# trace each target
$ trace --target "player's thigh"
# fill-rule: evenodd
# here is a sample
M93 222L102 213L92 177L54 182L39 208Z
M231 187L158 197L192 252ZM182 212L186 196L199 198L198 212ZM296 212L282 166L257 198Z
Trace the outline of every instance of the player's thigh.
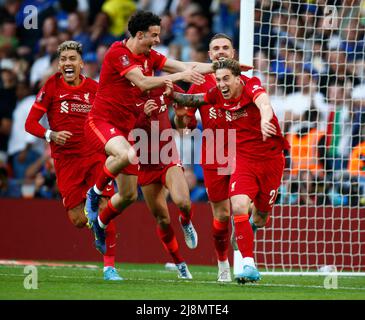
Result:
M70 220L75 227L81 228L85 226L87 222L87 219L84 212L84 203L81 203L75 207L68 210L68 216Z
M169 167L166 173L165 183L170 193L171 198L174 203L179 207L190 207L191 203L188 185L184 175L183 169L179 166L174 165L174 166Z
M147 206L156 219L157 219L158 223L162 222L166 224L170 223L168 208L166 200L166 195L164 186L161 184L150 184L141 187L145 201L146 201Z
M214 218L218 220L219 221L223 222L228 220L230 216L230 203L229 199L226 199L221 201L215 202L210 202L211 205Z

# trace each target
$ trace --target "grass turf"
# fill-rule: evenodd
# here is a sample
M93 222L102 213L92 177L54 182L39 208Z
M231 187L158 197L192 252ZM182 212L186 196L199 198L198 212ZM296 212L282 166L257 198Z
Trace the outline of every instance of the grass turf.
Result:
M117 268L125 280L116 282L104 281L101 264L99 269L89 269L73 267L49 267L41 266L37 267L38 275L38 289L32 289L28 290L24 288L24 280L27 275L24 271L24 266L0 266L0 300L102 300L106 299L111 300L115 299L120 300L365 300L365 277L348 277L338 276L338 289L324 289L324 276L274 276L264 275L260 283L240 285L234 282L223 284L216 283L217 271L216 267L190 265L189 269L195 279L187 281L178 279L176 271L166 271L163 265L151 264L117 264Z

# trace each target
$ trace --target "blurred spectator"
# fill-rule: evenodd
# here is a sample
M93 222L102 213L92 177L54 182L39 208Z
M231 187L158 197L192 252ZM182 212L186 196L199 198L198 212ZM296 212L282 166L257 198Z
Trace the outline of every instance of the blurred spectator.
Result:
M352 121L350 111L348 93L344 83L338 82L330 85L328 89L328 94L327 98L330 108L329 107L330 112L327 130L327 139L326 144L327 148L326 157L326 165L328 169L337 170L342 169L347 167L347 161L351 150L352 142Z
M92 78L93 80L98 81L99 79L99 66L96 53L92 52L90 52L88 53L83 55L83 60L84 64L83 73L86 77Z
M184 174L189 188L190 194L190 198L192 202L203 201L208 201L208 199L204 185L198 184L197 178L195 174L193 169L189 166L184 166Z
M92 43L92 50L95 51L98 46L98 45L103 44L107 46L109 46L114 42L118 40L118 38L114 36L108 31L110 27L110 21L109 17L106 13L102 12L101 12L99 13L98 13L93 24L90 28L90 39Z
M32 189L32 197L49 199L54 198L60 198L58 191L56 182L56 178L53 160L51 157L49 145L48 144L46 150L43 154L42 157L38 158L32 165L27 168L25 179L25 184Z
M13 178L23 180L25 176L26 169L44 153L44 141L29 134L25 131L25 121L32 106L35 100L36 95L31 95L31 90L28 83L24 82L18 82L16 93L17 95L17 104L13 114L13 119L12 129L9 141L8 152L13 174Z
M138 10L150 11L154 13L159 16L161 16L166 13L169 9L169 5L170 5L172 1L168 0L161 0L157 1L153 0L139 0L137 6Z
M305 112L314 109L318 111L318 130L326 130L328 115L329 113L328 106L322 93L318 92L318 85L315 77L309 72L304 70L300 73L296 73L295 80L295 84L296 92L288 95L286 99L286 106L285 121L291 128L284 128L290 131L296 131L296 126L299 125Z
M9 19L1 22L0 27L0 58L12 57L11 56L15 53L17 48L19 44L19 40L16 36L16 25L14 19Z
M15 108L16 102L16 76L12 70L7 68L8 69L0 69L0 162L7 163L7 157L8 141L10 136L12 124L12 118L13 112Z
M49 37L56 37L58 36L58 32L57 21L52 15L51 17L47 17L44 21L42 27L42 38L39 40L38 45L38 53L39 55L43 55L46 53L47 41Z
M0 162L0 198L5 197L16 198L20 198L21 196L21 186L20 182L13 179L9 178L9 174L7 169L5 165Z
M68 26L67 30L70 34L71 35L71 39L78 42L82 44L83 52L86 53L92 51L93 45L89 35L85 30L84 23L82 15L78 12L73 12L68 15Z
M119 37L127 31L127 25L129 18L136 10L136 3L132 0L106 0L102 6L102 12L106 13L109 17L111 21L111 25L109 31L114 37Z
M46 39L46 52L44 56L42 56L35 60L31 68L30 73L30 79L31 87L36 90L40 89L38 83L42 80L45 75L48 68L50 67L52 55L56 54L59 43L59 39L55 36L51 36Z
M192 60L191 54L193 50L195 50L200 44L202 40L201 30L194 24L190 24L186 26L185 31L185 40L182 46L181 47L181 60L187 62Z

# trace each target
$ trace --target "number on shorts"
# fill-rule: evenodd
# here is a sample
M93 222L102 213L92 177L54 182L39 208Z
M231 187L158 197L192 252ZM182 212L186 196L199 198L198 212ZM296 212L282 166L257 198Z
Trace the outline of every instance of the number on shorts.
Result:
M269 205L273 205L277 196L277 190L274 189L270 191L270 196Z

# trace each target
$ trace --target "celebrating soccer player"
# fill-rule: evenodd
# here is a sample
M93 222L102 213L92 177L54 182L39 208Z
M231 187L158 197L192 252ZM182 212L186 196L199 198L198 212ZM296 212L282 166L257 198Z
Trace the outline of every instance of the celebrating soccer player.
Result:
M197 247L198 241L197 233L191 222L187 223L184 222L185 216L189 215L191 208L191 203L189 195L189 190L179 158L168 113L168 106L172 104L172 100L163 96L164 88L152 89L147 100L143 105L143 109L137 121L136 127L139 130L133 130L137 139L139 131L143 137L147 133L147 138L139 142L141 145L139 156L139 161L138 182L142 189L143 195L148 207L156 219L157 223L157 233L165 249L171 256L176 265L179 278L186 279L191 279L192 277L185 262L180 253L178 243L173 229L170 222L170 218L166 198L166 189L169 191L172 201L176 204L180 211L179 219L184 233L186 243L189 248L193 249ZM163 139L164 135L168 139ZM156 138L159 142L155 142Z
M84 126L87 115L92 107L98 84L93 80L80 75L83 68L81 44L74 41L65 41L58 48L59 72L50 77L39 92L27 118L25 126L26 131L40 138L44 138L50 143L57 179L57 184L70 220L76 227L81 228L88 224L84 212L85 193L95 182L96 175L102 168L105 161L105 154L96 152L88 148L88 144L84 137ZM104 256L104 280L122 280L114 266L115 256L116 232L114 224L110 224L106 230L106 249ZM45 129L39 122L44 114L47 114L50 130ZM109 196L113 195L114 188L110 185L103 195ZM103 199L101 206L106 204Z
M277 118L273 112L268 95L262 87L259 79L255 77L251 78L241 75L240 63L231 59L213 62L213 68L215 72L217 85L204 94L185 94L174 92L173 97L179 104L198 107L207 104L215 105L225 112L225 118L229 127L236 130L237 147L235 171L231 175L229 192L235 228L236 241L243 258L243 270L237 276L246 282L260 280L261 276L255 265L253 253L254 241L254 235L248 214L251 202L253 202L252 216L254 228L259 228L265 226L277 195L277 191L280 185L284 167L284 160L283 151L289 148L288 142L283 138ZM166 82L168 87L167 94L173 90L171 82Z
M220 151L223 157L228 154L228 134L224 114L213 105L204 105L199 108L202 123L204 130L212 130L215 134L219 128L224 132L224 144L217 143L217 135L208 135L202 141L202 165L204 177L204 182L211 205L213 213L213 221L212 225L215 250L218 262L218 282L231 282L230 266L228 259L230 206L229 199L229 187L230 173L223 174L219 171L227 168L228 163L219 163L214 156ZM235 55L232 39L224 34L220 33L213 36L209 44L209 56L211 61L217 61L228 58L233 59ZM187 92L191 94L201 93L205 93L217 85L214 73L205 75L205 82L201 85L197 85L193 84ZM196 126L196 121L195 114L196 108L190 108L189 115L181 122L182 126L187 126L191 129ZM207 157L212 156L215 160L208 164ZM252 68L247 66L245 70Z
M85 210L90 224L93 229L95 236L102 244L97 244L100 251L104 252L104 229L112 219L121 213L124 208L136 199L137 191L137 182L135 166L132 164L136 154L128 140L129 133L134 127L139 114L138 99L148 90L164 86L164 81L169 80L173 82L181 80L198 84L204 83L203 73L213 72L211 63L185 63L167 58L151 48L159 43L160 25L160 18L151 12L137 12L128 22L128 30L131 37L125 40L114 42L106 54L101 70L99 86L92 110L89 115L85 128L85 132L89 144L109 156L93 188L88 191ZM97 210L100 195L108 183L116 178L119 190L110 200L106 208L98 215ZM185 227L190 224L191 211L181 220ZM173 74L161 76L153 76L159 69Z

